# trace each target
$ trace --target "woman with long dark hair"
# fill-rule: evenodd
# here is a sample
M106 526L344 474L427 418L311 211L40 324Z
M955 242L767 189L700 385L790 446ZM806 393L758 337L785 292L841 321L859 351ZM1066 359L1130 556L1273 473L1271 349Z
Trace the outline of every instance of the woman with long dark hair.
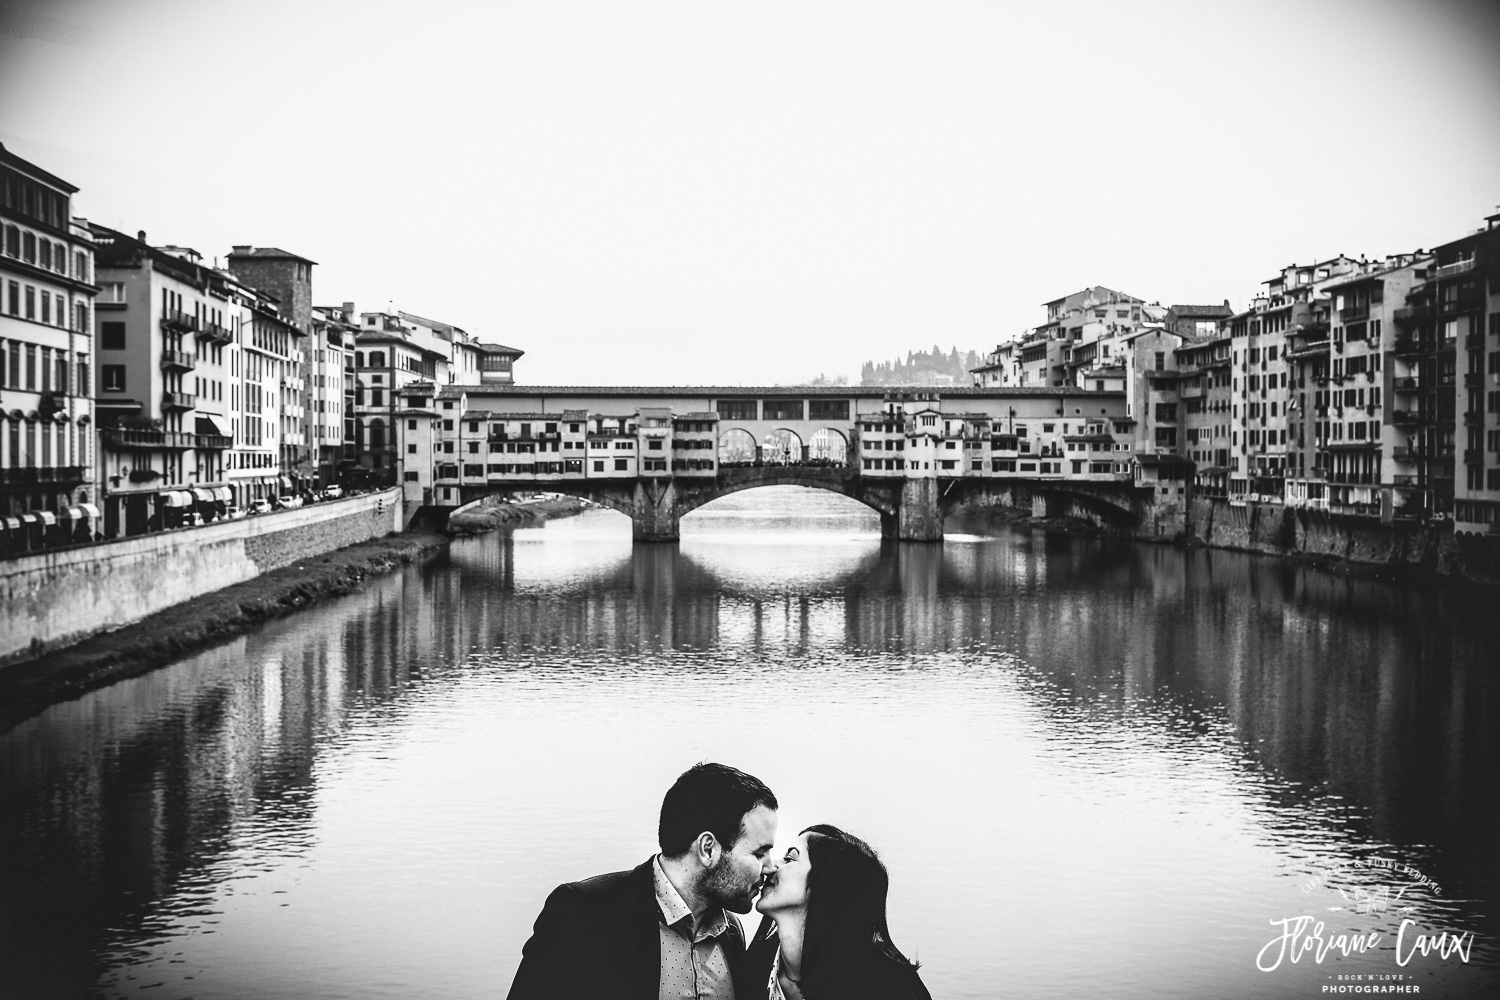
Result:
M932 1000L917 972L917 964L907 959L891 940L886 914L888 874L875 852L862 840L830 825L808 826L787 851L777 872L767 878L756 906L766 917L751 949L751 960L763 969L769 964L768 997L774 1000Z

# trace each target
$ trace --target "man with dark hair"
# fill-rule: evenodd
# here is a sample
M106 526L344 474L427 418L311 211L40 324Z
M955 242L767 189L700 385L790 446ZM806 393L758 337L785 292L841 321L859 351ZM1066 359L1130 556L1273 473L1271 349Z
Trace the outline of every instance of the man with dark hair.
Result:
M777 868L772 856L778 804L772 791L755 777L723 764L699 763L682 774L664 796L657 835L661 852L636 868L559 886L549 895L527 944L509 994L510 1000L663 1000L682 997L721 1000L745 1000L765 993L766 972L746 965L744 933L733 913L748 913L766 875Z

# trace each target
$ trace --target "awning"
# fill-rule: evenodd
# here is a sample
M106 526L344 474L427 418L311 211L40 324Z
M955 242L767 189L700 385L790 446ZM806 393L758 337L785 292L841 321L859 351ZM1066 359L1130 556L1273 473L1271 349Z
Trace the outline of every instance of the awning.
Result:
M215 501L215 497L211 489L199 487L191 488L191 495L200 502L211 503Z
M165 505L169 507L180 507L190 505L193 501L192 495L185 491L164 491L160 496Z
M63 511L61 516L65 519L74 520L79 520L88 516L81 506L70 506Z
M285 476L281 476L279 479L280 484L283 489L289 490L293 489L293 485L290 479Z
M52 511L41 510L35 512L42 524L49 526L57 524L57 516Z
M35 512L25 512L20 515L19 520L26 524L42 524L40 516Z
M195 429L198 434L224 435L224 433L214 421L213 418L207 415L199 414L196 417Z
M91 519L98 519L102 515L99 509L94 503L84 503L79 505L88 515Z
M228 502L232 501L233 497L232 493L229 487L225 486L221 486L213 488L214 498L219 501Z
M14 531L19 530L22 526L22 522L20 518L14 517L5 517L3 520L4 526L9 530Z

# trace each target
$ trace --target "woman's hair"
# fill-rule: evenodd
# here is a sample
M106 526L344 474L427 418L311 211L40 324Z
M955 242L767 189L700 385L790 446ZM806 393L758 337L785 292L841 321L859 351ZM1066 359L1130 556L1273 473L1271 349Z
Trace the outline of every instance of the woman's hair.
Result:
M887 962L904 969L916 969L919 965L907 959L892 942L887 922L886 901L889 882L887 871L873 849L861 839L830 825L818 824L801 831L807 835L809 862L806 915L802 956L803 978L837 975L836 969L853 960Z

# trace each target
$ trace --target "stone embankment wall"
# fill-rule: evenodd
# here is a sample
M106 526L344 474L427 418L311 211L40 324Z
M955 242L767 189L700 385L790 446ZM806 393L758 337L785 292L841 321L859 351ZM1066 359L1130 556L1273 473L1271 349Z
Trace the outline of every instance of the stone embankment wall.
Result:
M1232 505L1218 498L1194 498L1189 505L1189 535L1213 547L1435 574L1488 584L1500 584L1500 547L1493 539L1455 535L1450 525L1382 524L1371 519L1268 504Z
M400 529L400 492L393 490L286 511L0 561L0 664L35 658L47 651L141 619L153 613L305 558L388 534Z

